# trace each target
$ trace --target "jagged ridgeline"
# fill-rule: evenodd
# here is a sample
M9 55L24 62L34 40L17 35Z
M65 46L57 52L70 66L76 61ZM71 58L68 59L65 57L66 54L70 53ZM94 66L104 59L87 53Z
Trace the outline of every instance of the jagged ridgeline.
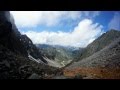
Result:
M28 57L28 53L33 57L36 59L40 58L38 59L40 59L45 63L47 63L47 61L43 59L39 51L35 45L33 45L32 41L25 35L21 35L16 26L15 25L14 21L9 12L7 11L1 11L0 14L0 38L1 38L0 42L1 44L9 49L14 52L18 54L20 54L24 56Z
M0 11L0 79L19 79L36 78L43 78L47 77L51 75L55 75L57 73L58 69L59 68L55 68L48 65L48 63L43 57L38 49L26 35L21 35L21 34L18 30L14 22L14 20L9 11Z
M120 37L120 31L112 29L110 30L99 37L86 47L86 48L78 50L74 53L77 53L75 55L75 59L74 57L75 61L83 60L81 59L86 58L95 53L99 51L104 48L111 43L111 42Z

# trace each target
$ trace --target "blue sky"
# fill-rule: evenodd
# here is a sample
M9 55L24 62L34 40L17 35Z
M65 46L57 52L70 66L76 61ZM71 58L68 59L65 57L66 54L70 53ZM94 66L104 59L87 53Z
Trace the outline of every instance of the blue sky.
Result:
M120 18L120 12L119 11L102 11L101 14L95 19L95 22L97 22L100 23L101 25L103 25L104 28L104 31L108 31L110 29L109 24L114 17L115 16L115 13L119 13L119 18ZM113 27L113 29L120 30L120 26L119 26L119 28L115 28ZM120 21L119 21L119 25L120 25ZM116 23L118 23L117 21ZM116 18L117 19L117 18ZM120 19L119 20L120 20ZM112 28L111 29L112 29Z
M120 11L11 11L11 13L13 16L15 20L15 22L19 30L22 34L26 34L35 44L46 44L57 45L70 46L81 47L85 47L94 40L105 32L111 29L115 29L120 30Z

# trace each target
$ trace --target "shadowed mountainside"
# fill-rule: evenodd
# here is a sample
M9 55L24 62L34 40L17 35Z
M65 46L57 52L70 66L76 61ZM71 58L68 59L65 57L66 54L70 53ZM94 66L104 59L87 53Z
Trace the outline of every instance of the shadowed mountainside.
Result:
M55 68L47 65L48 62L44 59L39 50L26 35L21 35L21 34L18 30L14 22L14 20L11 16L9 12L10 11L0 11L0 79L32 79L36 79L52 77L57 74L57 72L60 70L57 68Z

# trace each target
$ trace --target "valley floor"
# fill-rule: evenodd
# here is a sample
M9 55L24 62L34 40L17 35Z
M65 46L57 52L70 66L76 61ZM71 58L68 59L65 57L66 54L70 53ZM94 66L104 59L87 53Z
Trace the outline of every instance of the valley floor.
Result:
M65 69L67 70L64 70L64 76L68 77L72 77L81 76L83 80L84 79L120 79L120 69L116 68L103 68L99 67L89 68L79 67L81 68L76 68L69 70Z

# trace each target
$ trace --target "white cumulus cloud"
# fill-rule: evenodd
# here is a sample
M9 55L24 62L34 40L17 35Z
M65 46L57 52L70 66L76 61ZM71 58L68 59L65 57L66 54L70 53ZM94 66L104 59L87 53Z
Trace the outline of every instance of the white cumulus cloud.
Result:
M99 15L101 13L98 11L10 11L10 13L14 16L15 22L18 27L35 27L39 25L52 26L54 26L61 23L63 19L64 20L77 20L81 18L83 16L90 17L88 16L93 17L95 17Z
M80 17L80 12L78 11L11 11L11 14L14 16L15 22L17 25L17 26L22 27L35 27L35 26L43 24L44 25L49 26L53 26L57 24L63 19L73 19L73 20Z
M63 31L55 32L47 32L49 31L36 32L32 30L31 31L23 32L23 34L25 34L32 40L34 44L43 44L58 45L68 46L81 47L85 47L99 36L103 33L102 27L103 29L102 25L100 25L97 23L92 23L94 22L90 19L85 19L81 21L80 21L78 25L78 26L75 27L74 30L73 30L70 32L61 32Z

